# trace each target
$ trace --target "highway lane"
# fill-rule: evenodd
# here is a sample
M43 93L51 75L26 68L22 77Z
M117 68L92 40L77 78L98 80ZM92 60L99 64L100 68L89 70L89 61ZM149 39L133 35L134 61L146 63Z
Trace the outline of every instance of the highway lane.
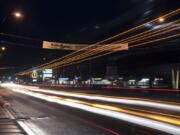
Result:
M38 87L30 86L16 85L16 88L22 88L27 90L30 91L38 93L42 93L50 95L60 96L61 97L65 97L73 99L81 99L91 101L106 102L109 104L116 104L129 106L132 108L133 106L142 108L143 107L145 107L149 109L156 109L156 111L160 111L162 110L172 112L178 112L175 114L179 115L180 109L180 103L178 102L167 101L154 99L153 101L153 99L132 97L131 96L127 97L121 96L109 96L105 94L90 94L85 92L87 91L81 92L76 92L62 91L43 89Z
M27 126L37 135L89 135L113 135L117 134L112 132L111 130L94 123L88 122L85 118L85 120L80 117L73 114L74 113L71 109L67 109L62 106L53 103L49 103L32 97L13 92L8 90L8 92L6 89L6 97L5 99L11 104L11 108L10 111L14 117L15 115L16 119L19 119L24 120ZM76 112L80 113L82 112L78 111Z
M53 96L58 96L59 98L63 98L68 101L73 102L78 102L86 105L95 106L100 108L113 110L121 112L123 112L136 115L154 119L167 122L170 123L180 125L180 117L179 113L180 111L180 107L178 103L170 102L166 102L151 100L136 98L115 97L114 97L91 94L66 92L49 90L45 90L36 88L26 87L23 86L22 88L26 88L29 92L29 90L33 92L42 94L44 93Z
M40 135L60 135L58 134L65 135L120 135L128 135L135 134L133 135L144 134L151 134L151 133L159 135L161 134L160 132L140 127L119 121L118 120L105 117L101 116L102 115L93 114L78 110L69 108L52 103L47 102L28 96L17 93L11 92L9 90L7 99L12 105L13 111L13 115L18 119L24 119L26 124L37 134ZM162 135L166 134L162 133Z
M102 129L106 130L107 132L114 131L113 133L133 134L140 134L139 132L146 134L151 133L156 134L160 134L159 132L145 128L143 125L143 123L148 124L147 123L141 120L140 122L139 120L141 127L134 124L132 124L125 122L122 122L123 118L128 116L123 115L124 116L120 118L120 121L116 119L110 119L109 121L109 117L107 117L101 116L102 114L102 112L100 116L99 115L94 115L92 116L94 117L89 120L87 120L87 116L93 115L89 113L82 119L88 121L92 121L92 123L101 123L100 126L98 125L100 124L92 124L97 126L96 127L100 127ZM105 111L107 116L107 112L111 113L113 116L115 112L111 112L108 110L119 111L122 113L122 111L126 114L133 113L133 115L140 115L142 119L142 117L143 113L141 111L141 113L136 110L137 111L127 110L129 111L121 109L123 108L118 108L110 106L104 105L98 103L94 104L93 102L93 109L97 111L97 107L99 109L107 109L105 110L104 110L103 114L103 116ZM89 112L92 112L92 103L88 102L88 103L84 101L80 103L81 105L77 104L79 101L72 99L68 99L66 98L64 102L63 100L63 103L68 102L68 104L63 104L64 105L68 106L70 101L71 102L71 106L69 107L77 108L77 106L79 107L78 109L83 109L81 110L89 111L82 107L82 104L86 105L86 108L87 109L87 107L91 107L91 111ZM40 96L45 96L45 99L42 99L51 102L53 101L51 100L46 100L49 98L53 98L50 96L45 95L47 96L40 94L40 95L36 93L32 92L33 96L36 95L38 95L39 96L35 98L37 98ZM157 119L161 118L162 120L162 116L160 117L157 115L147 114L147 112L145 112L143 117L150 116L148 117L159 118ZM59 101L55 103L61 103L62 106L62 103L62 99L58 97L52 97L57 100ZM83 114L88 112L81 111L76 114L79 114L75 116L77 116L80 114L81 119ZM97 120L99 117L104 117L101 121L97 122ZM162 126L156 125L156 129L161 128L162 128ZM179 124L179 120L176 119L176 124ZM140 120L133 116L133 121L134 123L134 119ZM22 94L26 94L30 92L26 91L24 91L26 92ZM166 116L164 120L167 121L168 118ZM151 120L150 122L148 118L147 121L148 121L152 124L152 121ZM76 107L72 106L73 103L74 105L75 103ZM74 109L70 109L70 113L72 110L76 110ZM120 113L119 112L118 117L121 116ZM66 108L62 110L66 110L68 108ZM164 123L157 123L159 124L163 124ZM38 99L32 99L34 100L32 101L36 100ZM126 119L130 119L128 118L125 119L125 121L127 120ZM154 124L158 124L156 123L158 122L153 123ZM120 127L116 125L121 125ZM168 121L173 119L171 118ZM21 90L21 92L23 91L25 90ZM17 95L15 94L16 96L14 97L17 97ZM96 113L98 112L94 112L92 113ZM176 132L175 130L175 132L173 131L175 134ZM131 114L130 117L132 117ZM113 118L118 118L116 117L115 117ZM135 124L139 124L139 123L137 123ZM91 106L88 105L90 104ZM101 122L104 121L103 123ZM173 122L172 120L171 123ZM131 130L128 129L133 129ZM16 92L18 92L17 90ZM23 95L22 97L24 97ZM164 132L163 134L165 134ZM54 104L53 105L54 107ZM107 124L104 124L105 123ZM135 127L137 128L134 128Z
M169 89L165 89L167 91L162 91L163 89L155 89L154 91L150 91L145 88L146 89L138 88L120 88L112 87L102 88L84 87L80 87L64 85L48 85L38 84L34 85L33 84L29 85L24 85L22 86L34 88L39 88L45 90L61 91L70 92L82 93L91 94L101 95L112 96L119 96L135 98L144 98L148 99L165 101L170 102L176 102L180 103L179 93L179 89L176 93L176 90Z

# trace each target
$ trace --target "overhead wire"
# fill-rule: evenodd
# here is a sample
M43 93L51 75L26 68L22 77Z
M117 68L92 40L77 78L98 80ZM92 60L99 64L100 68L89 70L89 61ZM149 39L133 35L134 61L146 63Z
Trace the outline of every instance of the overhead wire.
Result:
M130 29L120 33L107 39L103 40L99 42L96 42L96 43L89 46L85 48L83 48L75 52L69 54L57 59L53 60L50 62L46 63L42 65L41 66L55 62L59 60L61 60L73 55L79 53L77 52L81 52L94 47L104 42L112 39L122 35L126 34L130 32L138 29L142 27L144 27L144 25L157 21L159 18L155 18L157 19L154 19L145 23ZM179 13L180 13L180 9L177 9L173 11L162 16L161 17L163 18L167 18L175 15Z
M178 37L180 36L180 34L175 34L177 35L168 36L168 37L155 40L143 43L134 45L132 46L129 47L131 48L141 46L147 44L156 42L168 39ZM82 61L78 61L73 63L74 64L80 63L85 61L94 59L100 57L111 54L116 52L118 51L112 51L114 52L110 52L100 55L96 56L81 60ZM54 69L59 67L63 67L68 66L73 64L65 64L67 65L58 66L53 68Z
M153 37L157 36L158 35L166 33L177 29L176 28L174 25L173 27L175 27L175 28L170 27L168 28L166 27L167 30L162 32L162 31L161 29L161 33L156 33L158 32L151 33L154 35L151 35L150 34L141 36L144 38L139 37L141 38L136 38L135 40L131 41L131 42L127 40L126 42L118 42L118 43L123 44L129 43L128 44L139 41ZM117 43L111 43L113 44L103 45L105 46L101 47L96 49L94 49L92 51L84 53L84 55L83 55L83 54L78 57L82 56L80 57L83 58L83 56L87 57L85 56L88 56L93 55L98 53L100 52L96 52L99 50L101 52L108 50L106 49L109 45L110 46L109 51L111 51L111 49L115 49L112 47L116 47ZM72 57L74 58L69 59L71 61L72 61L77 58ZM68 59L66 61L67 63L68 61ZM104 50L105 47L106 50ZM148 35L150 35L150 36L148 36Z
M86 57L93 56L96 54L100 53L109 49L113 49L117 47L119 47L115 44L120 43L123 41L129 41L127 40L129 39L127 38L120 41L113 43L115 45L111 46L102 45L102 47L97 47L96 49L97 44L103 43L102 42L98 42L92 45L75 52L58 59L56 59L52 61L36 67L38 69L42 69L42 67L51 67L47 65L49 64L56 65L61 63L64 64L68 64L67 62L71 62L73 60L77 60L79 58L83 58L82 56ZM128 33L137 29L143 26L145 26L145 24L151 23L155 21L157 21L158 18L155 19L148 22L126 31L112 37L105 40L103 40L103 42L107 41L110 39L114 38L121 35ZM170 17L179 13L180 9L178 9L174 11L167 14L161 17ZM166 27L161 30L157 30L153 32L153 30L146 31L145 33L149 35L152 34L157 33L156 35L159 33L157 32L161 32L166 29L168 28ZM145 36L145 35L141 33L139 35L143 35L137 38L138 35L137 35L130 37L129 38L130 39L134 42L135 41L137 41L137 39L140 39L145 40L141 38ZM77 54L78 52L82 52L81 54L73 57L68 57L71 55ZM25 70L22 74L29 71L29 73L31 69L29 70ZM84 51L88 49L88 52L84 52ZM94 46L94 49L90 50L90 48L93 48ZM176 20L175 22L179 21L180 20ZM109 52L105 54L112 53L110 52ZM67 63L63 63L65 60L66 62ZM172 27L167 27L170 28ZM61 62L56 62L59 61ZM52 64L55 63L57 64ZM169 31L171 31L170 29ZM167 30L166 32L168 32ZM112 52L114 52L113 50ZM71 64L73 64L72 62ZM164 32L165 34L165 31ZM93 54L90 54L91 53ZM60 61L61 60L63 61Z
M66 63L62 63L62 62L51 64L53 65L42 67L44 68L48 68L57 67L60 63L63 67L65 65L69 65L77 63L91 59L106 55L116 52L115 48L116 49L120 48L119 47L119 46L117 43L115 47L114 45L113 48L111 47L113 46L109 46L108 45L104 46L103 47L107 48L102 51L107 51L108 49L108 52L104 54L99 54L101 55L90 58L84 59L76 62L76 61L70 64ZM177 29L175 28L177 27L172 28L174 27L169 27L174 29L169 29L163 32L159 33L157 33L153 35L147 37L145 38L150 38L161 34L164 33L169 32ZM109 48L110 49L114 49L114 51L110 52L112 51L109 52ZM159 40L153 40L153 42L157 41ZM152 42L148 42L146 43L150 43ZM102 49L97 48L100 50ZM107 46L108 46L109 47L105 47ZM41 67L40 70L42 69ZM131 49L131 46L130 47Z
M161 31L158 31L162 33L159 33L155 32L151 34L153 34L153 35L148 36L144 35L143 38L139 39L138 37L136 40L129 42L128 40L127 43L131 43L146 39L154 37L158 35L166 33L171 31L176 30L177 27L174 27L177 25L173 25L175 26L172 26L168 28L166 27L167 30L162 32L162 29ZM87 52L85 55L86 57L91 56L98 53L99 53L99 50L101 52L109 50L107 51L109 51L115 48L115 50L118 46L118 44L114 44L116 45L111 46L113 45L109 46L111 45L105 45L102 47L106 48L104 50L100 48L98 48L97 47L96 52L95 51L93 55L93 52L91 55L87 55ZM70 62L74 60L73 58L69 60L71 61ZM173 21L175 22L179 22L179 20L177 21ZM96 50L91 50L91 52L92 52ZM68 62L67 59L66 62ZM62 61L61 62L63 65ZM155 35L154 33L156 33Z

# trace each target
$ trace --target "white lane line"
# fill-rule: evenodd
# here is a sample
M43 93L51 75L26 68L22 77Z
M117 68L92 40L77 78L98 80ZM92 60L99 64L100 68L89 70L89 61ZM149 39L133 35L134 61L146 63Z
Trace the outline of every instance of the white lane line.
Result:
M18 120L17 122L25 132L29 135L35 135L35 133L23 122L25 121Z
M25 122L21 120L17 120L17 122L22 129L28 134L26 135L35 135L31 129L24 123ZM11 119L15 119L15 118L8 109L4 109L7 113Z

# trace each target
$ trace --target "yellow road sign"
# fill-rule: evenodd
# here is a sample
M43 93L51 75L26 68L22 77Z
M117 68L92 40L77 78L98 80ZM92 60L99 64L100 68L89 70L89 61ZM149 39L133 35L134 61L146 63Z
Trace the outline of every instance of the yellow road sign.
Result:
M31 77L34 79L38 78L38 76L37 72L32 72Z

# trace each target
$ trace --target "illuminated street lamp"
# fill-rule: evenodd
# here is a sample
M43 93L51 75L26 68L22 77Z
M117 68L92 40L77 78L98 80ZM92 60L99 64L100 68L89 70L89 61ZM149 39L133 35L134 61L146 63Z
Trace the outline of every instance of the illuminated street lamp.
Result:
M14 12L10 14L5 16L0 23L2 26L6 20L7 20L9 16L12 16L16 18L17 19L19 19L23 17L23 14L21 12L18 11Z
M4 46L0 48L4 51L6 50L6 47L5 48Z
M5 51L6 49L5 45L4 47L3 45L1 48L2 51Z
M17 11L13 13L13 16L16 18L22 18L23 16L21 12Z
M161 17L157 20L160 22L164 22L164 18Z

